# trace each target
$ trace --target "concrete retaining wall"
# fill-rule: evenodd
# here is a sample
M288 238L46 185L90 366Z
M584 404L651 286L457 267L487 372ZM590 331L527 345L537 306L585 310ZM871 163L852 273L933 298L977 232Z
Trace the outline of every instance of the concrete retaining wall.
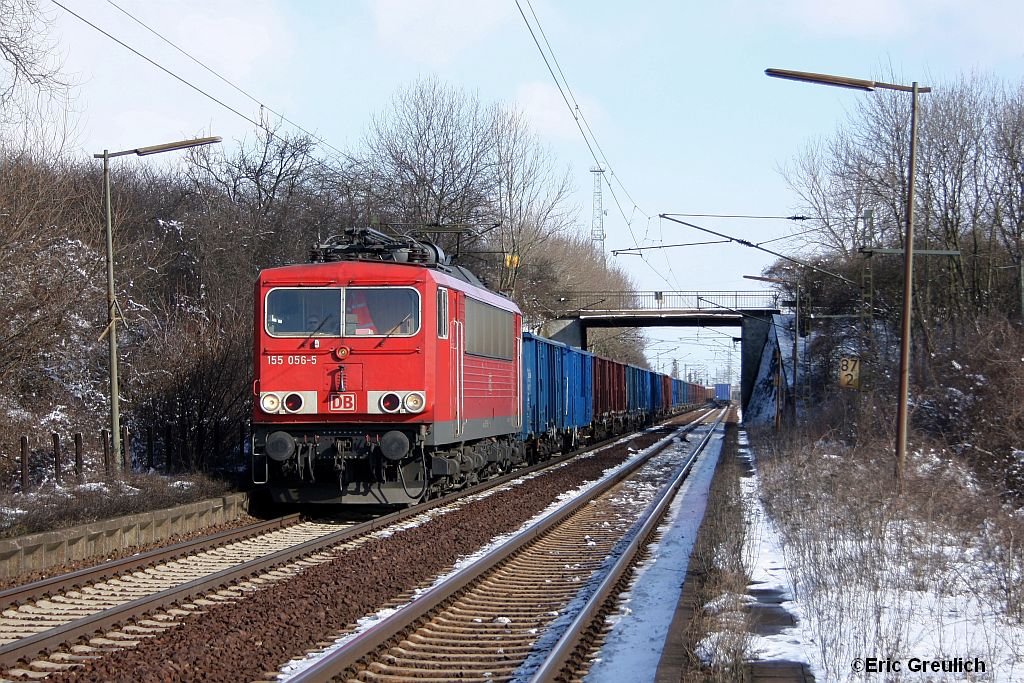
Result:
M181 506L106 520L76 527L0 540L0 576L8 577L45 569L52 566L104 554L127 547L162 541L176 534L188 533L207 527L239 519L248 511L249 497L246 492Z

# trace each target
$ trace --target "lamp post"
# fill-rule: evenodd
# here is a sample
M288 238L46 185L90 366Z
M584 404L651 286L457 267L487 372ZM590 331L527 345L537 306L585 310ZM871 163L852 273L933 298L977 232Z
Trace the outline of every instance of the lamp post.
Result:
M930 87L920 87L916 81L909 86L862 79L814 73L769 68L765 70L766 76L869 91L873 91L878 88L911 93L911 120L907 191L906 226L904 245L903 305L901 316L900 363L899 372L899 388L897 408L896 465L897 490L902 494L908 422L909 369L910 363L913 272L914 207L918 94L931 92Z
M795 297L793 331L792 356L793 375L792 376L792 418L794 427L797 421L797 388L798 366L798 343L799 333L800 289L799 282L794 282L782 279L758 276L744 275L743 278L783 285L789 285L795 287Z
M110 407L111 444L116 467L120 468L122 461L120 430L118 366L118 354L116 332L117 307L114 280L114 261L109 158L132 154L143 156L221 142L221 137L208 137L161 144L153 146L113 152L105 150L100 154L94 154L94 158L103 158L103 179L106 234L107 282L107 325L103 333L108 336L109 358Z

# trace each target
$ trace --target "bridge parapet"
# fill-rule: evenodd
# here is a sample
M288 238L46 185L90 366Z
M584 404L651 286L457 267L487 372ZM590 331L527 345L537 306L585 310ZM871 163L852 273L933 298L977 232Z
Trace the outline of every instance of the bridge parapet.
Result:
M643 291L639 292L605 291L569 293L558 298L556 307L567 316L582 312L617 311L646 311L665 310L714 311L778 309L778 294L763 290L749 291L699 291Z

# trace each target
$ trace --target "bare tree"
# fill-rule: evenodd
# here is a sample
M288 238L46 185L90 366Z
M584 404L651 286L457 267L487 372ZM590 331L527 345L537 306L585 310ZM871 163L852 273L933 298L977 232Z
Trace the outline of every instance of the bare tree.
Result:
M181 264L195 285L190 294L197 295L200 289L218 302L231 306L248 300L251 283L259 269L304 260L319 230L332 229L337 201L322 185L324 175L318 172L325 164L315 157L315 146L311 138L284 133L276 125L266 125L259 129L253 142L243 141L232 154L208 147L194 148L187 172L197 219L188 228L188 236L197 242L189 252L193 261Z
M459 224L474 220L486 209L490 193L491 172L488 166L492 157L491 115L475 95L470 95L443 84L435 78L423 78L394 96L390 111L374 118L364 144L359 166L366 190L370 195L371 212L388 223L414 226Z
M854 255L860 246L873 243L874 236L867 234L872 226L859 222L870 202L866 184L861 182L846 182L846 178L858 175L849 171L861 160L855 159L849 138L840 133L829 143L817 142L809 144L790 166L784 168L782 172L791 188L801 199L805 209L811 215L810 224L817 230L802 233L796 242L813 251L842 254L845 258Z
M1015 88L1003 90L994 96L995 115L991 129L991 154L993 167L995 202L993 210L993 220L999 240L1010 256L1011 262L1018 266L1018 278L1017 285L1020 291L1024 291L1024 281L1019 280L1024 260L1024 83Z
M0 0L0 121L9 124L20 119L23 124L30 125L32 116L47 108L51 100L60 103L63 111L70 84L60 73L60 65L54 55L53 43L48 38L48 31L51 21L42 11L37 0Z
M985 145L987 140L989 85L978 77L965 78L944 87L939 97L929 98L922 105L924 121L920 135L920 162L921 176L918 180L923 204L919 221L924 247L962 251L962 258L926 258L920 266L927 293L920 300L926 305L934 303L947 319L961 319L968 304L974 309L984 305L981 280L982 264L989 261L990 252L985 225L991 226L987 169L988 163ZM927 289L935 286L937 297L928 296ZM972 264L965 266L965 258Z
M568 205L571 187L568 171L559 174L554 171L551 154L530 130L522 114L515 110L499 108L494 111L491 130L493 160L490 165L493 175L491 205L498 228L497 245L503 257L500 263L499 289L515 296L521 264L539 250L551 236L565 232L575 217L575 211Z
M38 365L33 359L67 329L68 317L83 310L82 299L99 267L87 237L87 218L80 213L79 206L89 204L89 194L82 182L81 170L68 164L56 166L57 162L36 159L22 152L11 152L0 148L0 265L5 275L0 284L0 294L5 304L4 324L0 331L0 342L5 350L0 359L0 379L22 376Z

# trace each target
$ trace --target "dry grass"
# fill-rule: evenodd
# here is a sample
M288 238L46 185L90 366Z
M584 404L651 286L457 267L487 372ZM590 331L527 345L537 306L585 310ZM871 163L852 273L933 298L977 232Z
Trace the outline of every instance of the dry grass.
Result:
M745 596L749 580L748 574L749 560L744 553L747 530L744 521L740 483L744 470L736 456L736 427L730 425L711 487L709 502L690 561L687 580L693 587L693 615L685 636L686 645L693 654L690 668L683 676L683 681L744 681L744 664L751 655L751 640L745 603Z
M0 494L0 537L10 537L68 527L104 519L182 505L230 493L233 489L227 483L201 475L184 475L171 477L136 474L114 480L81 486L56 486L51 483L30 494Z
M859 429L854 440L848 426L778 436L769 432L753 435L757 445L764 503L783 533L786 555L795 581L796 597L805 610L825 672L830 679L848 677L851 659L867 655L894 656L911 651L921 640L920 623L965 630L959 643L948 643L948 652L933 655L963 656L969 653L992 660L1017 644L1001 642L995 628L976 618L984 614L1000 614L1019 621L1024 613L1023 522L993 489L978 482L971 467L950 452L913 443L906 467L904 492L896 493L892 441L884 430ZM837 410L866 425L885 412L872 404L851 407L847 404ZM957 605L960 612L951 617L950 605Z

